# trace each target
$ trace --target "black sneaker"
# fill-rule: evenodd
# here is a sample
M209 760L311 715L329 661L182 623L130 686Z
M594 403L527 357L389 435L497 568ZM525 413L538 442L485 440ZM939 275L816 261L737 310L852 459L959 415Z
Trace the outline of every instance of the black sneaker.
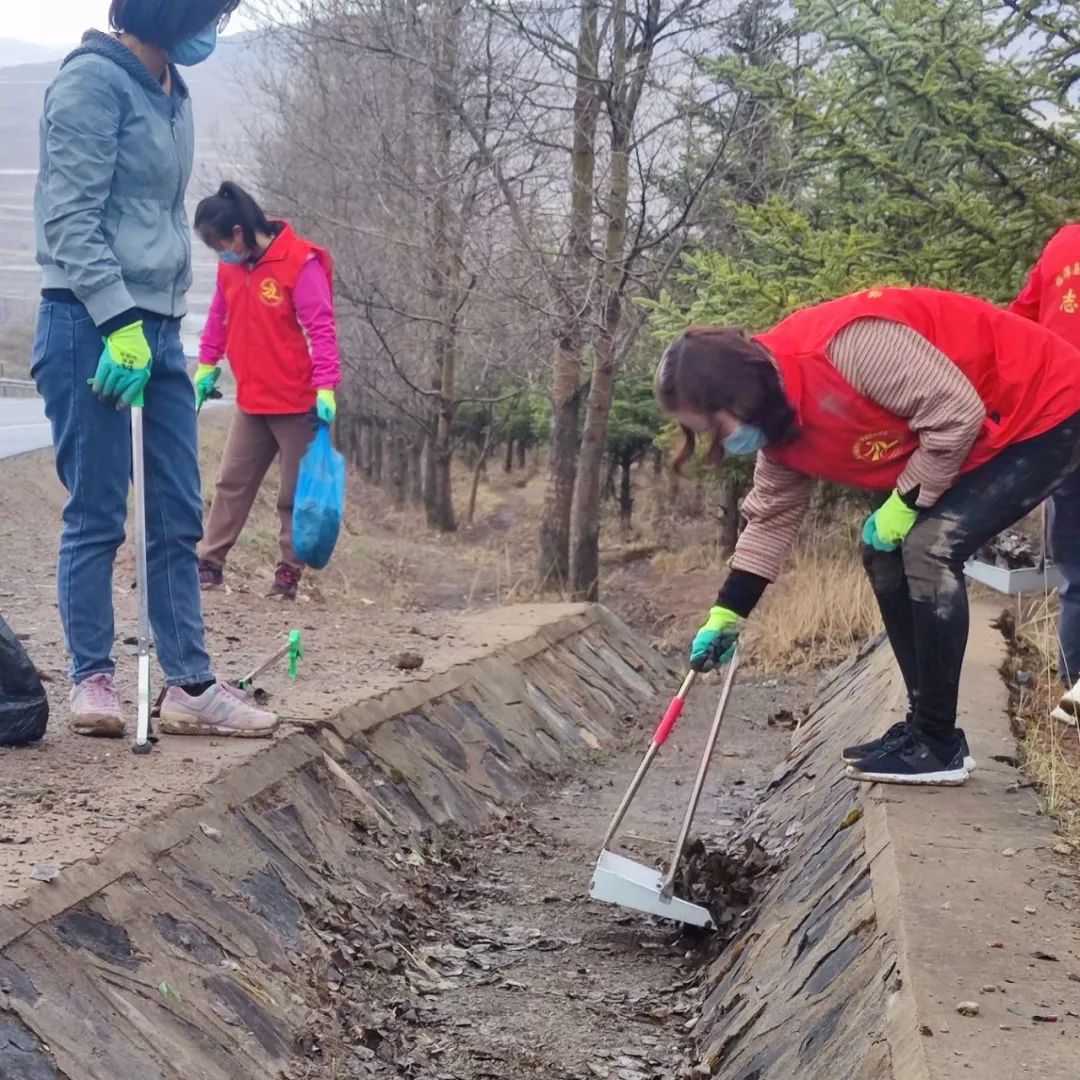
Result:
M864 743L842 749L842 760L847 764L854 764L870 756L880 750L884 745L902 735L907 727L908 721L903 721L895 724L886 731L881 738ZM964 757L964 766L969 774L976 770L977 764L969 749L964 731L956 728L956 734L960 738Z
M965 765L965 741L958 734L946 742L929 737L912 725L905 725L903 731L882 745L879 750L860 761L848 765L846 772L848 777L859 781L919 785L961 785L969 778L969 771Z
M855 763L867 757L881 749L882 745L902 734L907 725L907 721L901 721L891 726L880 738L869 741L865 743L847 747L842 750L842 760L847 764Z

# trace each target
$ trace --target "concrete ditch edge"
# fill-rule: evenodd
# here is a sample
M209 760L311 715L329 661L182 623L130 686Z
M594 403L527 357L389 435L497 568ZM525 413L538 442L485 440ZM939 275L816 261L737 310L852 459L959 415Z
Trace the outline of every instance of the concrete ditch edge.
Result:
M829 676L748 829L784 860L751 927L709 970L695 1036L699 1055L689 1075L739 1080L951 1080L962 1075L994 1080L1030 1075L1059 1080L1076 1077L1080 1042L1080 930L1072 913L1080 899L1075 865L1054 852L1053 826L1033 794L1017 783L1016 752L998 670L1004 651L1000 635L990 626L999 609L976 604L961 691L961 721L980 767L961 789L857 785L843 777L841 747L863 741L903 716L903 690L887 644L875 642ZM974 1001L978 1015L960 1015L958 1004Z
M175 1077L237 1080L285 1075L321 1004L311 972L329 963L319 921L327 917L378 932L377 912L398 893L408 865L386 855L386 836L407 837L444 826L477 827L506 812L568 767L574 756L611 742L611 723L651 705L656 687L671 680L666 667L620 622L600 607L506 609L493 617L513 626L518 640L484 657L349 707L316 730L287 736L192 796L190 802L147 828L125 833L99 861L71 866L17 909L0 911L0 1076L29 1080L170 1080Z

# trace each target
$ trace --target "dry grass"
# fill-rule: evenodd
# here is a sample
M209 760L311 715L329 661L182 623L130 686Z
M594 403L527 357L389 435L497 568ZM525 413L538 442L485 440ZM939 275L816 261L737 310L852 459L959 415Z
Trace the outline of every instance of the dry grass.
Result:
M1012 706L1022 735L1023 771L1037 786L1047 812L1056 819L1062 836L1080 847L1080 731L1053 719L1050 714L1062 691L1055 672L1058 646L1056 596L1018 602L1015 612L1015 646L1004 671L1012 694Z
M747 639L756 665L771 670L795 671L816 668L841 661L882 628L878 608L854 546L848 549L823 544L797 552L792 566L784 577L769 590L748 624Z

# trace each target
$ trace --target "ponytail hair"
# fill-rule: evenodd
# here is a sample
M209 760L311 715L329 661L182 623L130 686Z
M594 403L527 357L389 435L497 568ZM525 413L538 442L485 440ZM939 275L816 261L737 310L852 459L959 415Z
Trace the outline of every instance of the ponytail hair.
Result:
M257 234L274 236L274 228L256 200L235 182L227 181L222 183L216 194L204 198L197 206L194 221L195 229L203 236L208 230L224 241L232 238L237 227L241 228L246 248L255 251Z

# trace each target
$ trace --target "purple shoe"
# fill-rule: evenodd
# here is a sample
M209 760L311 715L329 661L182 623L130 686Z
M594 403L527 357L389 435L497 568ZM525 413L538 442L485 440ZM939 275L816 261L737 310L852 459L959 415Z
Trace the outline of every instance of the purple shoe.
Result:
M285 600L296 600L302 573L302 569L281 561L276 567L274 583L270 595Z
M222 588L224 584L223 567L200 559L198 566L200 586L203 591L208 591Z
M72 688L70 697L71 705L71 727L74 733L85 736L112 738L121 738L125 732L125 725L118 694L113 676L106 673L100 673L89 677Z

